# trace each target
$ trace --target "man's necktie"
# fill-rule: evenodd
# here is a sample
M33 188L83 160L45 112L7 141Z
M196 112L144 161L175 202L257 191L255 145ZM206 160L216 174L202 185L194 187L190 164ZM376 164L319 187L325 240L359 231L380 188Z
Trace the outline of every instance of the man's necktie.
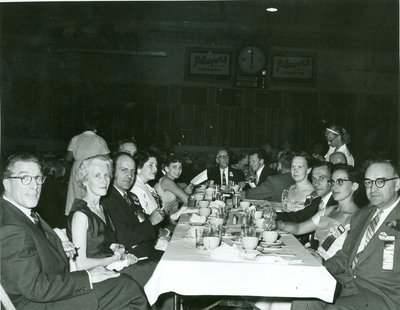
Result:
M129 206L132 206L132 202L131 202L127 193L126 191L123 196L123 197Z
M383 212L384 211L379 210L379 211L375 216L370 222L366 230L365 234L365 238L363 247L361 251L356 254L351 265L354 270L356 264L358 261L360 255L363 251L367 245L374 234L378 223L380 219L380 217Z
M131 195L135 197L133 194L129 193L130 194L126 193L124 195L124 199L126 200L129 205L129 206L133 207L135 213L140 223L141 223L146 220L145 212L143 210L139 203L135 203L135 199L133 199L133 202L129 197L129 195Z
M257 175L256 173L255 184L258 185L259 179L258 173Z
M35 225L44 233L45 233L40 222L40 220L38 214L32 210L31 211L30 215L33 220Z
M221 185L226 185L226 181L225 170L222 170L221 173L222 182Z

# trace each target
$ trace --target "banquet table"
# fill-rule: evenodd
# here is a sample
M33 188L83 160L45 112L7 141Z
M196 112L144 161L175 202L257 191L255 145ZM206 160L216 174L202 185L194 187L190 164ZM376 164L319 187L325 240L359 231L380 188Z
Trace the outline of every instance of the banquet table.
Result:
M151 305L155 303L159 295L168 292L175 292L176 294L193 296L200 295L239 296L287 297L300 298L316 298L332 303L336 285L336 281L324 267L299 243L295 237L289 234L282 234L280 240L285 244L277 254L287 257L293 257L293 262L290 259L276 262L268 262L256 259L251 260L243 259L238 261L218 260L210 257L210 252L201 247L196 247L193 239L188 236L189 227L189 215L182 215L165 252L149 281L145 286L145 292Z

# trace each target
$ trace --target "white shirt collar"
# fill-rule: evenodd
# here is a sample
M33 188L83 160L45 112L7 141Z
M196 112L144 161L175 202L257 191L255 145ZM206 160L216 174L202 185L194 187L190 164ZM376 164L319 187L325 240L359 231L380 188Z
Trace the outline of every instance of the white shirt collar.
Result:
M3 195L3 199L9 202L17 208L26 215L29 219L30 220L34 223L34 221L31 216L31 209L27 208L24 207L19 204L10 198L6 197L8 196Z
M123 192L118 188L114 185L113 185L116 190L122 195L120 196L124 196L126 192L125 193Z
M326 194L326 195L322 197L321 202L323 202L325 206L325 208L327 204L332 195L332 194L331 190L330 192Z
M265 165L261 165L263 166L259 168L256 172L256 173L258 177L259 180L262 171Z

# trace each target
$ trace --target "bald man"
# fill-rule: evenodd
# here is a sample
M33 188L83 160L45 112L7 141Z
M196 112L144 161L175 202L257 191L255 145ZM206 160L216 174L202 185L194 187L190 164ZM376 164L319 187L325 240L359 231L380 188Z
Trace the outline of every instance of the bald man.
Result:
M337 164L346 164L347 166L347 160L345 154L341 152L333 152L329 157L329 162L336 165Z

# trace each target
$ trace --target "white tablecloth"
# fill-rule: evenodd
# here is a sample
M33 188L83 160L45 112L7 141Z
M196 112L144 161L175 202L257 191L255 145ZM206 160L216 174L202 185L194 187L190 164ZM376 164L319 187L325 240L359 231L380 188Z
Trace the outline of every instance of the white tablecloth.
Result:
M201 248L195 248L193 239L189 238L187 232L190 227L187 223L188 216L182 216L180 221L175 230L169 245L151 278L145 286L145 292L151 305L155 303L159 295L168 292L174 292L181 295L207 295L240 296L289 297L301 297L318 298L328 302L332 302L336 284L335 280L321 264L305 250L303 246L291 235L285 235L280 238L286 245L277 253L286 254L294 254L296 260L302 259L302 263L267 263L255 260L244 260L237 262L218 261L210 258L210 253Z

